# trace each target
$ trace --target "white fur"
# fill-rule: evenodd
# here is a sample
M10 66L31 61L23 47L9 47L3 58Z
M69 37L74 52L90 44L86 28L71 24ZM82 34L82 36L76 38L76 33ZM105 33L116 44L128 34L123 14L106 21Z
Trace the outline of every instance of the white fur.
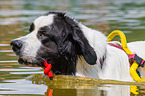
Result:
M41 16L37 18L34 22L35 28L35 30L39 30L39 28L45 26L50 25L54 22L53 21L54 14L51 14L47 16Z
M98 71L102 69L100 69L100 64L99 60L104 56L105 56L106 52L106 45L107 45L106 41L107 39L105 35L98 31L94 30L91 29L81 24L79 26L83 32L85 36L88 40L90 44L94 49L97 54L97 57L98 59L95 65L90 65L86 63L88 62L85 62L85 60L81 58L81 60L80 58L77 64L77 75L80 76L95 78L100 78L100 75L102 78L101 74L102 73Z
M14 39L17 40L21 40L23 42L23 46L21 50L22 50L22 56L20 56L21 58L26 59L31 62L31 61L35 61L35 59L37 52L41 45L41 42L38 40L37 35L39 29L44 26L48 26L52 24L53 23L53 19L54 15L52 14L51 14L47 16L41 16L36 19L33 23L34 23L35 29L29 34L20 38Z
M96 52L98 59L96 63L96 65L91 65L87 64L83 58L79 59L78 63L77 64L77 75L80 76L95 78L104 79L108 79L124 81L133 81L133 79L130 75L129 70L130 66L127 54L124 51L112 46L108 45L106 41L107 39L105 35L104 35L100 32L93 30L84 26L84 25L81 24L79 25L90 44L94 49ZM137 54L143 58L145 58L145 41L137 41L139 42L134 42L128 43L128 46L132 53L136 53ZM105 57L105 61L104 61L102 69L100 68L100 64L99 60L104 56ZM140 72L142 72L141 70Z
M41 44L36 35L36 31L33 31L33 32L27 35L17 39L17 40L21 40L23 42L23 46L21 50L22 50L22 51L21 55L23 56L19 56L23 58L23 57L28 60L32 61L35 60L35 57L37 53L37 51L39 48Z
M79 24L79 26L83 32L83 33L88 40L90 44L94 49L97 55L97 60L95 65L90 65L82 58L78 60L77 66L76 68L78 77L79 76L81 76L100 79L109 79L125 81L133 81L133 80L129 73L129 62L127 54L123 51L119 49L109 45L106 43L107 38L105 35L100 32L89 28L81 24ZM34 21L35 28L34 31L27 35L18 39L22 41L24 44L22 51L23 49L23 57L24 55L26 59L30 60L34 60L34 59L36 56L36 54L41 45L41 42L38 40L37 35L38 29L44 26L48 26L52 24L53 22L53 20L54 14L51 14L47 16L41 16ZM128 46L130 50L134 53L136 53L143 58L145 58L145 54L143 53L145 48L145 42L143 41L141 42L137 42L129 43ZM103 58L105 58L102 69L101 67L100 60Z

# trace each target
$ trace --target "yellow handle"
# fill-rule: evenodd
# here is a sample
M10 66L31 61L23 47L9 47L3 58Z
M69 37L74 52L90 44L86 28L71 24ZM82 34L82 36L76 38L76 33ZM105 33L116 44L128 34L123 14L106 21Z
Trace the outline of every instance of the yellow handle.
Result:
M116 30L112 32L108 35L107 40L108 38L107 42L111 41L116 35L120 35L119 36L121 39L121 43L124 50L127 54L132 55L132 52L128 49L127 44L126 37L122 31ZM139 65L138 65L136 61L135 61L130 68L130 74L135 81L137 82L141 82L145 81L145 80L141 79L137 73L136 71Z
M116 30L112 32L108 35L107 40L108 38L107 42L111 41L116 35L119 35L120 39L121 37L121 42L122 46L126 53L131 55L133 53L128 49L127 44L126 37L122 31Z
M137 73L136 71L139 65L135 62L137 61L134 61L134 62L130 68L129 72L130 70L130 74L132 77L136 82L140 82L141 80L141 79Z

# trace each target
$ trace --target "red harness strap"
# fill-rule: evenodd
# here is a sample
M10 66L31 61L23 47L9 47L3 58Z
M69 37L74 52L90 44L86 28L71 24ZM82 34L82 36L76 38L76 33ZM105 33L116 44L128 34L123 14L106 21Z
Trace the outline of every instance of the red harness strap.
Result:
M120 49L124 51L124 49L122 48L123 47L116 44L112 43L107 43L110 45Z
M144 67L145 65L145 61L140 57L136 54L132 54L134 55L128 55L129 59L133 59L135 61L140 65L138 66Z
M127 54L129 59L130 65L130 67L135 60L139 65L139 66L144 67L145 65L145 61L140 57L136 54L132 54L132 55ZM125 50L121 47L123 46L116 45L118 44L108 43L110 45L120 49L124 51Z

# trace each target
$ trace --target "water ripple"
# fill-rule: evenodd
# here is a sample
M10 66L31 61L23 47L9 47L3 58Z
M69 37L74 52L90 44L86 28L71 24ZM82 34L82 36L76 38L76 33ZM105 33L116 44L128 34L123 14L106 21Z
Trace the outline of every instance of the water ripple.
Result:
M18 61L13 60L15 61L0 61L0 63L16 63Z
M10 44L0 44L0 46L10 46Z
M35 68L35 69L30 67L29 69L0 69L0 71L5 71L9 72L10 70L10 72L15 71L22 72L20 71L37 71L42 69L40 68ZM34 72L32 72L32 73L33 73Z
M0 50L0 52L14 52L11 50Z

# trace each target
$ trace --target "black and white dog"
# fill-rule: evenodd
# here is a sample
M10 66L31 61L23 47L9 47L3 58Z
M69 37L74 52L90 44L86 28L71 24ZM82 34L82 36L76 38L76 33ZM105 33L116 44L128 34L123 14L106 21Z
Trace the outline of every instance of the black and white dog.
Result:
M57 75L61 74L66 75L72 75L83 76L93 78L108 79L128 81L132 81L133 80L129 73L129 62L127 54L123 51L115 47L108 45L106 41L107 39L105 35L98 31L89 28L76 21L62 12L48 12L48 13L41 16L36 19L30 26L30 34L27 35L16 39L11 42L12 48L15 53L15 54L19 56L18 62L21 64L32 66L39 66L43 67L44 66L43 61L47 59L47 62L52 64L52 71ZM136 53L143 58L145 58L145 44L144 40L139 42L133 42L128 44L129 49L134 53ZM101 63L103 60L103 64Z

